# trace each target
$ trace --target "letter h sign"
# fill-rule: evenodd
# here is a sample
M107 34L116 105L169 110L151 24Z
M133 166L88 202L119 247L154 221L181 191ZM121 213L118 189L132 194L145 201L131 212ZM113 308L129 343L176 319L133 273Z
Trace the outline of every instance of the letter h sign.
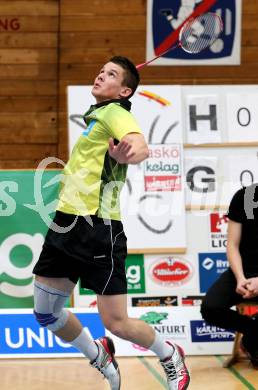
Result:
M197 131L197 127L198 121L204 121L202 120L209 121L210 123L210 130L216 131L218 130L217 125L217 116L216 105L211 104L210 106L209 104L209 114L203 115L205 114L198 115L196 111L196 106L191 104L189 108L190 112L190 130L193 131Z
M205 95L203 94L199 95L188 95L186 101L187 99L187 142L195 144L208 143L216 143L221 142L221 134L218 123L218 104L219 100L217 95L213 94L209 94Z

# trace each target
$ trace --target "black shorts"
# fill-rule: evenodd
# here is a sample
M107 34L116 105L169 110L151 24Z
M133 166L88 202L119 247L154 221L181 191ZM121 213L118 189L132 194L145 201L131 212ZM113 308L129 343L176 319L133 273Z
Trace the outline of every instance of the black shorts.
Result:
M68 278L75 283L80 279L82 287L93 290L97 294L106 295L127 294L127 286L125 266L125 262L127 254L127 239L123 229L122 221L108 220L104 220L96 216L90 216L93 226L83 217L67 214L57 211L53 221L60 227L65 227L70 226L77 217L76 225L69 231L65 233L57 233L50 228L47 233L40 257L33 270L34 274L47 277L63 277Z

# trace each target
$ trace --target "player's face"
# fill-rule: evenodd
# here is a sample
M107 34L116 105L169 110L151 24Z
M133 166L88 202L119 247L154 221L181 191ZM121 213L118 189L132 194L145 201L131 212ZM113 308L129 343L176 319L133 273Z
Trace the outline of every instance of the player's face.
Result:
M113 99L118 99L129 96L132 90L128 87L123 85L124 77L124 69L118 65L112 62L108 62L103 66L95 80L92 90L92 94L95 98L98 103L108 100Z

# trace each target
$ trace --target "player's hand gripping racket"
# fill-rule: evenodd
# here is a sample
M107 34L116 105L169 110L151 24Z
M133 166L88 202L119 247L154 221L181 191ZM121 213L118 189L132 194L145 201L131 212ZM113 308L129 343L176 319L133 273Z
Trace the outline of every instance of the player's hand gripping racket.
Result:
M217 39L223 29L223 23L221 19L217 14L213 13L205 13L193 18L188 19L183 25L180 30L177 44L169 48L158 55L152 59L143 63L137 65L136 68L139 69L148 64L154 61L168 52L172 50L180 47L185 51L192 54L201 52L203 50L211 46Z

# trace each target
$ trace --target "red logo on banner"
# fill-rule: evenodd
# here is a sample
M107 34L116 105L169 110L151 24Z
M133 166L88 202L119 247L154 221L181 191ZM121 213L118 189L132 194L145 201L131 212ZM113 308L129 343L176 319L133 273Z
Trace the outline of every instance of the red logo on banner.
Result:
M227 230L228 221L228 217L226 215L222 215L218 213L211 213L210 216L210 225L211 233L221 233L226 234Z
M158 283L164 285L170 285L170 286L183 284L191 278L192 274L192 269L190 265L184 260L173 257L164 258L159 260L152 266L151 271L151 275L153 280Z
M145 176L145 191L149 192L150 191L168 191L181 190L181 179L177 176Z
M178 144L162 145L164 144L149 144L149 158L145 161L144 166L144 176L145 190L146 192L153 191L157 192L158 191L181 191L181 173L182 169L181 164L181 152L180 145Z

